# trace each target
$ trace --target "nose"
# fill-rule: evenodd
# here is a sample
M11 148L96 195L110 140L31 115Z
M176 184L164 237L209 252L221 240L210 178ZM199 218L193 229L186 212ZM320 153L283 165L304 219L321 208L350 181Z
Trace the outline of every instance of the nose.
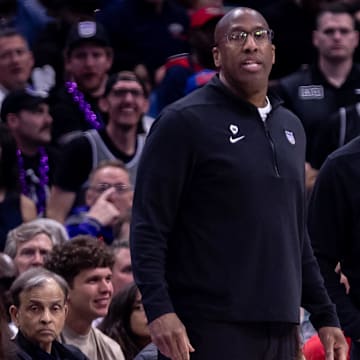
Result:
M247 36L243 45L243 50L246 51L256 51L258 47L258 46L252 34L250 32Z
M335 30L333 36L334 39L338 39L342 38L342 34L340 30Z
M85 66L93 66L95 64L95 60L94 56L91 55L87 55L85 59Z
M128 102L132 102L133 101L135 97L131 92L132 91L126 91L124 95L124 101Z
M48 124L52 124L53 123L53 119L51 115L49 114L51 113L47 113L46 116L46 120Z
M99 291L102 293L106 293L111 292L111 293L113 292L113 288L111 280L105 279L101 281L99 285Z
M41 251L36 251L33 257L32 264L34 266L42 266L44 263L44 256L39 252Z
M11 61L14 62L20 61L19 60L21 56L19 52L17 51L13 51L11 54Z
M45 323L49 323L51 320L51 314L49 309L47 308L46 307L42 313L40 320L41 322Z

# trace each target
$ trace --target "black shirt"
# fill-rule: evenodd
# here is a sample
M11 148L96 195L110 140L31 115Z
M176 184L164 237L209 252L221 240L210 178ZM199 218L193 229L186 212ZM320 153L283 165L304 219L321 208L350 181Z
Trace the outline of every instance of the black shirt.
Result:
M280 80L277 89L278 93L284 101L284 105L294 112L300 119L304 127L307 139L306 159L315 168L314 159L317 151L315 139L321 129L322 123L328 121L331 115L337 112L340 107L347 106L360 101L360 64L354 64L346 80L340 87L336 87L329 83L317 66L314 65L307 69L296 72Z
M52 345L52 349L50 354L44 351L36 344L31 342L19 331L15 339L15 341L18 347L18 358L24 360L89 360L79 349L72 345L62 344L55 340L53 341Z
M57 145L63 141L62 137L67 134L74 132L78 132L92 129L92 127L85 119L84 112L80 110L78 103L75 102L72 97L67 91L64 85L60 87L52 89L49 96L49 100L50 112L53 118L52 131L52 142ZM106 120L105 114L101 112L98 106L98 98L94 98L84 93L85 99L90 105L92 110L97 116L97 121L104 124Z
M338 324L335 311L324 288L316 260L313 256L305 225L305 183L304 179L305 135L299 119L292 113L280 105L278 100L271 98L272 110L264 124L256 107L231 93L215 76L208 84L166 108L151 128L138 169L132 216L130 241L134 276L142 294L142 299L149 321L169 312L176 311L180 316L226 322L275 322L298 323L300 304L312 312L312 321L316 327Z

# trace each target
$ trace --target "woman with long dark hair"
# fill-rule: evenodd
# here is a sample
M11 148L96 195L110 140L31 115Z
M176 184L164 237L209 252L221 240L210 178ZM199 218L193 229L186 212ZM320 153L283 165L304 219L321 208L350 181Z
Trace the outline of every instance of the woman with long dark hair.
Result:
M99 329L119 343L123 351L126 360L131 360L147 345L151 342L147 319L144 310L141 300L141 295L136 285L133 283L126 287L123 291L115 295L110 305L107 315L99 325Z

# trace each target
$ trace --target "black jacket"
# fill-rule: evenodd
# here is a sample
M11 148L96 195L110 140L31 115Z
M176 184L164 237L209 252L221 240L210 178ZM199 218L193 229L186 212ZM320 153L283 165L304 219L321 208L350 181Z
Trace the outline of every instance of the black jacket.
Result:
M299 319L299 307L302 305L314 314L312 320L316 327L337 324L334 308L328 297L306 233L305 216L304 166L305 156L305 135L301 124L296 116L281 106L275 99L271 100L273 109L265 123L261 120L257 108L233 95L215 76L207 85L166 108L154 124L146 142L136 184L131 231L131 245L134 275L142 293L144 306L150 321L163 314L175 310L180 316L225 321L298 323Z
M70 345L62 344L55 340L53 341L51 355L45 352L37 345L31 342L23 336L20 330L14 340L18 347L17 355L19 359L26 360L89 360L79 349L74 346Z
M307 139L307 148L306 159L315 167L314 160L317 154L316 138L321 130L322 123L329 121L329 117L337 112L339 108L353 104L360 101L360 64L354 64L346 80L338 89L328 82L317 66L313 65L307 69L298 71L280 80L277 90L279 95L284 101L284 105L294 112L300 119L304 127Z
M358 341L360 337L360 220L360 138L358 137L330 155L321 168L310 199L308 225L314 252L317 258L330 296L337 306L337 311L341 324L347 335ZM334 268L340 262L341 270L347 277L350 284L350 294L346 294L344 286L340 283L339 275L335 273Z

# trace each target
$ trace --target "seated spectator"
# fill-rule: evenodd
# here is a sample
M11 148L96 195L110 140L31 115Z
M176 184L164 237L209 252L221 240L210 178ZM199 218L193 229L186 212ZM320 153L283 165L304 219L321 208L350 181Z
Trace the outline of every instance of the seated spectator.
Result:
M56 150L49 146L51 139L51 132L52 118L49 113L49 107L47 103L47 98L40 93L27 89L11 91L6 97L3 102L0 115L2 120L6 123L16 141L17 147L17 153L18 174L22 193L30 198L36 203L38 215L43 217L45 210L45 205L51 184L57 156Z
M50 93L50 105L51 111L54 121L52 130L53 140L53 144L61 144L68 141L68 139L83 131L91 129L99 129L103 128L105 122L104 115L100 110L98 102L104 92L106 83L108 77L107 73L111 66L113 58L113 51L110 45L108 38L102 25L92 21L86 21L74 24L69 33L66 44L65 51L65 67L66 73L65 78L68 80L62 85L53 89Z
M63 223L74 206L85 205L84 192L88 184L88 179L91 172L102 160L109 160L118 159L124 162L130 175L131 185L135 183L137 168L145 141L146 134L139 132L142 117L148 108L148 94L145 84L132 72L123 71L108 78L104 94L100 101L99 105L108 115L108 122L104 130L90 130L70 141L63 147L49 200L47 212L48 217L55 219Z
M128 219L130 215L132 203L132 189L128 172L122 162L118 160L103 160L91 173L89 179L89 185L85 194L85 206L76 207L73 211L74 214L67 219L65 224L70 237L73 237L80 234L85 234L93 236L103 241L109 245L114 241L114 228L118 223L122 223Z
M56 238L47 227L37 222L37 220L34 220L27 223L23 224L12 230L8 234L4 251L8 255L12 258L20 274L32 267L39 267L44 265L44 261L51 251L54 245L60 243L62 239Z
M44 269L30 269L18 277L14 282L10 290L12 296L13 302L9 309L13 321L17 326L19 330L15 338L15 341L18 347L17 353L19 358L24 360L55 359L74 360L81 359L86 360L87 358L80 350L72 346L59 343L56 339L59 335L64 325L66 316L68 309L67 305L68 287L64 279L59 276Z
M3 251L8 231L20 225L21 223L29 221L36 218L37 212L35 205L32 200L20 193L18 170L17 166L16 143L9 130L6 125L0 123L0 217L1 221L0 230L0 251Z
M113 245L112 248L114 255L115 261L112 270L113 274L112 278L112 282L114 290L114 294L116 294L123 291L128 285L134 281L132 270L129 243L128 241L122 241L117 244Z
M115 295L110 305L108 313L98 327L106 334L119 343L124 353L126 360L131 360L146 346L151 342L150 333L148 327L148 323L141 300L141 295L136 285L132 283L125 288L122 292Z
M224 9L216 7L204 7L194 12L191 17L189 36L190 53L177 55L169 58L165 65L166 71L163 79L156 90L158 113L164 107L174 101L184 96L191 88L192 90L205 84L215 73L215 66L213 61L212 50L214 43L214 30L217 23L224 14ZM189 84L187 80L194 75Z
M73 25L80 21L95 21L95 10L100 8L100 0L38 0L46 9L47 13L52 16L52 21L46 24L45 28L40 32L37 40L32 48L35 60L35 72L39 72L46 76L47 73L55 74L55 81L52 85L58 86L64 83L65 79L64 68L64 58L63 54L66 44L66 40L70 30Z
M70 288L68 297L69 301L68 306L69 311L66 319L65 326L59 337L62 343L75 345L92 360L107 360L112 359L123 360L124 356L119 344L91 325L94 320L107 314L113 292L111 280L114 260L113 256L109 250L95 238L84 235L80 235L67 242L54 248L45 265L47 269L61 275L68 283Z
M34 62L32 53L24 37L18 31L11 29L2 29L0 32L0 107L7 93L14 90L23 89L30 86L29 83Z

